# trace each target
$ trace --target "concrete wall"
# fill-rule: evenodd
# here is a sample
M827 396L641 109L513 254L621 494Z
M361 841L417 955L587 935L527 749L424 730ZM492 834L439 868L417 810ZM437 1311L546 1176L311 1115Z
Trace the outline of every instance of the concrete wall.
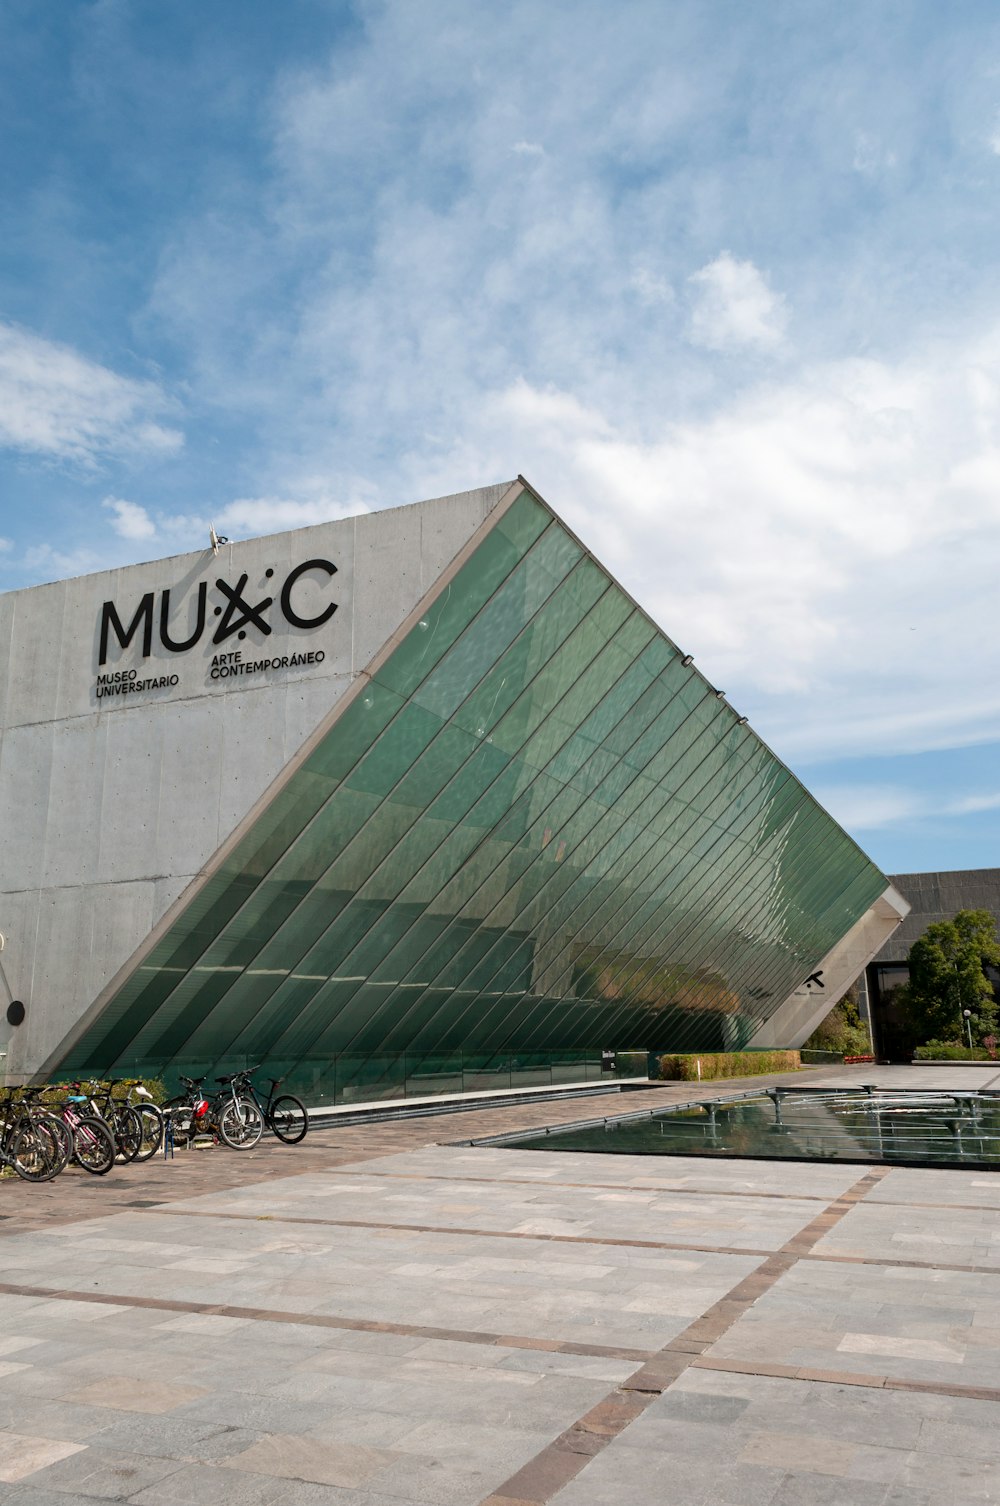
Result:
M891 885L885 892L826 956L810 980L804 980L755 1034L748 1045L755 1048L795 1049L804 1043L863 970L888 937L899 927L909 908L906 899Z
M503 485L222 547L218 557L208 550L0 596L0 935L0 1041L10 1077L38 1069L174 904L509 490ZM100 663L102 605L111 600L125 628L148 592L153 592L151 653L143 655L143 626L123 649L111 629L106 663ZM311 559L328 560L337 573L314 569L297 577L288 598L294 616L312 620L336 603L334 615L319 627L297 627L281 610L281 586L295 567ZM240 654L243 664L313 654L313 662L270 667L248 676L219 677L218 655ZM170 590L168 634L177 643L192 635L205 584L205 625L198 643L173 653L159 641L161 592ZM217 644L212 638L244 615L242 606L230 612L223 584L234 590L245 574L242 600L253 607L274 598L259 614L268 634L252 618ZM97 676L134 672L136 682L176 678L178 682L121 695L101 695ZM25 1023L14 1030L3 1019L12 998L27 1005Z
M910 913L888 943L881 948L874 959L876 963L906 962L910 948L931 923L952 919L960 909L985 909L994 915L1000 924L1000 868L892 875L892 883L911 905Z

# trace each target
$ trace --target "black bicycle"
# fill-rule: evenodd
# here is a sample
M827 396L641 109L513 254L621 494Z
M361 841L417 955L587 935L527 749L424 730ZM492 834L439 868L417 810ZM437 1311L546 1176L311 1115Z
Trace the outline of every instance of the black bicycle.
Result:
M229 1078L216 1079L221 1083L232 1083L235 1094L251 1098L262 1115L264 1123L284 1144L297 1144L303 1140L308 1130L308 1114L303 1102L290 1093L278 1094L277 1089L284 1078L268 1079L271 1085L267 1099L263 1102L252 1080L253 1073L260 1071L259 1066L233 1075Z
M0 1105L0 1167L9 1166L24 1180L34 1182L50 1180L62 1170L66 1163L68 1152L61 1125L59 1131L29 1098L16 1098L14 1089L8 1089Z

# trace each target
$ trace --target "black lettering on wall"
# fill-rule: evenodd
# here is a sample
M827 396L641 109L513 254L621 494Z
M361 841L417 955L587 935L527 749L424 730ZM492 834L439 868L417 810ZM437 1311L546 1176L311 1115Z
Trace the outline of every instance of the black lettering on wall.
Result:
M183 652L193 647L201 637L204 628L206 615L207 583L201 582L198 588L198 599L196 625L192 635L184 641L174 641L170 636L168 627L170 606L170 589L164 590L161 597L160 618L160 641L170 652Z
M265 636L270 635L271 628L262 615L272 603L273 598L266 597L253 607L242 595L249 579L247 573L243 573L234 589L221 579L216 579L216 586L228 601L213 638L213 644L221 643L234 632L238 631L241 639L245 637L244 625L252 622Z
M286 619L290 624L303 629L309 629L319 627L328 621L336 610L336 604L330 603L320 614L313 618L305 618L296 613L291 604L291 595L293 587L305 572L315 569L321 570L331 577L336 573L336 566L327 560L319 559L311 559L297 566L289 574L282 588L280 602L282 611Z
M144 594L128 629L124 627L118 615L115 605L112 601L106 601L102 608L100 636L99 664L104 665L107 659L109 629L113 629L119 644L123 649L129 647L141 624L143 628L143 657L148 657L151 651L152 643L153 609L154 592Z

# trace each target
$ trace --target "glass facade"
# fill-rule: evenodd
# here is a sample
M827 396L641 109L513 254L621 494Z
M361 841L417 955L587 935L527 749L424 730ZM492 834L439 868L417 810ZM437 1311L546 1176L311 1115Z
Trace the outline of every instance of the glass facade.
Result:
M744 1042L885 889L886 879L549 511L527 490L502 515L392 653L352 696L324 736L60 1064L63 1073L198 1074L262 1061L315 1103L586 1078L600 1074L602 1049L672 1051L736 1048Z

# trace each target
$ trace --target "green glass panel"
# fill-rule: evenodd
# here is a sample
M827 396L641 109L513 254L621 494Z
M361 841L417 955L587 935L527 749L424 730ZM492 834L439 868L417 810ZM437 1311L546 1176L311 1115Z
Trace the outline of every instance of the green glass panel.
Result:
M600 1048L707 1049L741 1045L868 908L888 882L758 740L678 657L676 649L527 491L495 522L386 658L347 699L323 736L69 1053L65 1066L224 1070L266 1057L312 1101L342 1102L600 1077Z
M373 958L379 959L393 940L364 908L371 892L380 896L382 912L398 893L399 887L432 850L440 846L452 823L475 801L484 787L502 785L503 757L496 743L508 741L504 731L508 716L497 725L497 734L481 744L476 736L457 730L458 712L452 725L440 727L435 718L422 742L430 757L417 756L413 741L402 748L389 798L369 820L364 832L364 851L373 861L387 854L366 879L359 843L345 851L340 870L330 869L323 883L355 889L356 898L335 927L327 927L303 965L314 977L330 966L330 959L348 958L343 967L355 976L366 976ZM602 612L601 601L609 596L607 579L586 561L584 574L576 568L550 601L550 626L541 643L541 660L551 667L556 646L588 607L594 603L594 642L623 615L617 592ZM214 1022L216 1034L231 1032L231 1018L246 1021L261 1004L262 988L251 997L243 980L236 980L226 1014ZM276 940L277 947L301 956L308 939L316 939L316 929L303 930L301 922L311 912L304 905ZM494 673L496 688L490 687L490 708L495 707L505 683L521 684L516 665L509 667L514 648L499 661L504 673ZM442 800L432 800L426 815L421 816L414 770L426 769L421 783L427 796L442 790ZM368 955L349 956L370 931L376 931ZM389 765L389 739L384 739L384 762ZM469 844L479 839L471 829L466 832ZM467 717L464 702L459 710L465 721L480 719ZM410 809L406 816L398 809L401 802ZM510 799L502 798L499 805L506 810ZM278 997L275 1008L283 1009L284 1001ZM208 1020L202 1034L214 1024ZM541 713L535 696L536 715Z

